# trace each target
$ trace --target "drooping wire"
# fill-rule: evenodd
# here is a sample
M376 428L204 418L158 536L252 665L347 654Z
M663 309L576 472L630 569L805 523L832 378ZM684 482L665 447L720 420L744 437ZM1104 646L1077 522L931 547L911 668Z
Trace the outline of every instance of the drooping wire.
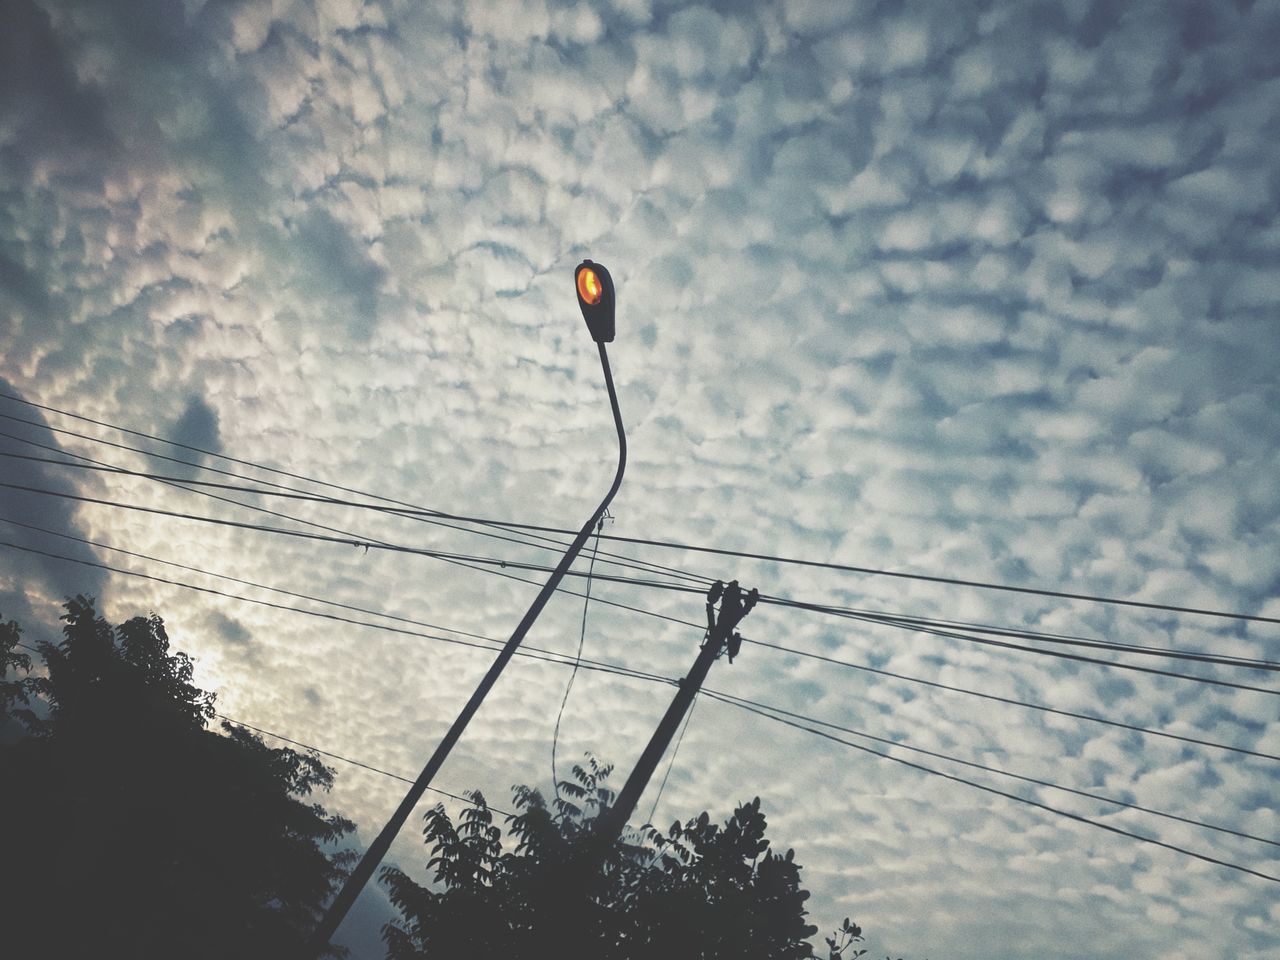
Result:
M578 665L581 661L584 644L593 573L600 536L606 517L612 518L607 508L605 514L599 518L584 591L584 599L579 642L574 661L574 666L569 676L555 722L551 750L551 780L556 802L560 799L559 781L557 771L557 756L558 740L561 723L569 696L576 678Z
M663 793L685 734L688 728L694 711L697 705L697 695L695 694L685 718L671 753L667 767L652 805L648 819L648 823L652 825L658 804Z

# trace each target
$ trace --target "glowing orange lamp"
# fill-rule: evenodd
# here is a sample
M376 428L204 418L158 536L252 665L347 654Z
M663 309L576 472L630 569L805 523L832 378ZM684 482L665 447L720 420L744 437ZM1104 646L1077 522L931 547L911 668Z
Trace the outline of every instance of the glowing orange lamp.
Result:
M575 283L579 304L592 337L597 343L612 342L615 336L615 294L613 281L607 268L588 259L583 261L575 270Z

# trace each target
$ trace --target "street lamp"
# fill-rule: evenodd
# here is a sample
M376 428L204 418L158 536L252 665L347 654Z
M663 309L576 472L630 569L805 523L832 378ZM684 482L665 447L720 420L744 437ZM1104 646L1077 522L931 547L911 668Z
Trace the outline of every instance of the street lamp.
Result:
M615 333L615 299L613 282L608 270L602 265L594 263L588 259L583 261L575 270L575 285L580 307L593 339L598 343L613 342Z
M319 957L327 948L334 933L386 854L391 844L488 693L573 562L620 487L626 463L626 438L605 344L614 340L615 295L612 279L606 267L585 259L575 270L575 282L579 303L593 340L597 343L603 373L618 436L619 452L617 470L610 489L591 516L583 525L484 677L393 814L347 879L313 933L306 952L307 957Z

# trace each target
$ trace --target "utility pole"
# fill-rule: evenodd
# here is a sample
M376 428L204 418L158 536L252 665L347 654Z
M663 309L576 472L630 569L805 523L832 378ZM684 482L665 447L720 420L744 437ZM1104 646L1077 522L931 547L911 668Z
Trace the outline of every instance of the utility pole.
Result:
M703 683L715 659L724 651L732 662L740 650L741 638L734 629L758 601L758 591L754 588L744 595L735 579L726 586L718 580L707 594L707 634L689 674L679 682L677 693L613 805L598 816L592 849L583 864L584 872L598 869L609 847L620 834L632 814L641 795ZM718 615L714 608L717 601L721 603Z
M573 562L620 487L626 463L626 437L605 344L615 339L615 291L610 273L604 266L585 259L575 270L575 283L579 304L592 337L596 343L618 438L618 464L611 487L590 518L585 522L506 643L405 796L332 900L308 941L301 956L305 960L321 957L329 948L331 938L388 851L392 843L467 726Z

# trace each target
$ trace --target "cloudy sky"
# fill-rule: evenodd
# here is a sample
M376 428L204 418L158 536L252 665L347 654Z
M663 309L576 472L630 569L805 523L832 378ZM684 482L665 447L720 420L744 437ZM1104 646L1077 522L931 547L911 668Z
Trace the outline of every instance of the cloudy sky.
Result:
M448 512L575 528L591 513L613 474L617 447L598 363L572 294L572 267L587 256L609 265L618 286L618 337L611 350L631 456L606 532L919 573L1280 617L1280 147L1280 2L1124 2L430 2L402 0L2 0L0 86L0 392L252 462ZM762 795L774 842L804 863L813 921L826 929L853 915L879 956L1280 958L1277 885L926 774L702 698L653 815L660 824ZM155 609L227 714L402 775L414 776L490 661L491 653L293 613L12 549L19 545L199 586L424 632L507 638L537 588L425 557L304 540L4 490L1 531L0 612L48 637L67 593L93 593L113 621ZM751 645L713 670L709 687L903 743L1276 841L1277 761L1054 715ZM929 681L1274 755L1280 753L1276 696L995 648L764 604L742 624L746 637ZM604 548L800 600L1239 657L1280 659L1280 627L606 543ZM515 660L440 774L436 785L508 802L512 783L549 784L552 729L569 673L563 666ZM696 655L698 629L600 603L558 594L527 643L626 666L674 678ZM557 746L561 773L587 751L628 770L670 698L670 687L603 674L577 675ZM893 749L893 755L1263 873L1280 874L1277 847ZM207 516L315 530L170 486L3 458L0 481ZM237 499L370 540L541 563L555 554L369 511L242 496ZM85 438L193 454L3 399L3 433L116 465L194 478L198 471ZM403 784L342 764L331 802L371 837L403 793ZM700 596L596 580L591 596L689 622L703 618ZM1128 662L1278 690L1271 673L1127 655ZM210 577L160 560L435 625L430 630ZM393 847L393 860L426 877L416 825ZM246 477L308 485L202 454L194 457ZM3 438L0 451L52 456L22 440ZM367 899L354 926L377 926L378 902Z

